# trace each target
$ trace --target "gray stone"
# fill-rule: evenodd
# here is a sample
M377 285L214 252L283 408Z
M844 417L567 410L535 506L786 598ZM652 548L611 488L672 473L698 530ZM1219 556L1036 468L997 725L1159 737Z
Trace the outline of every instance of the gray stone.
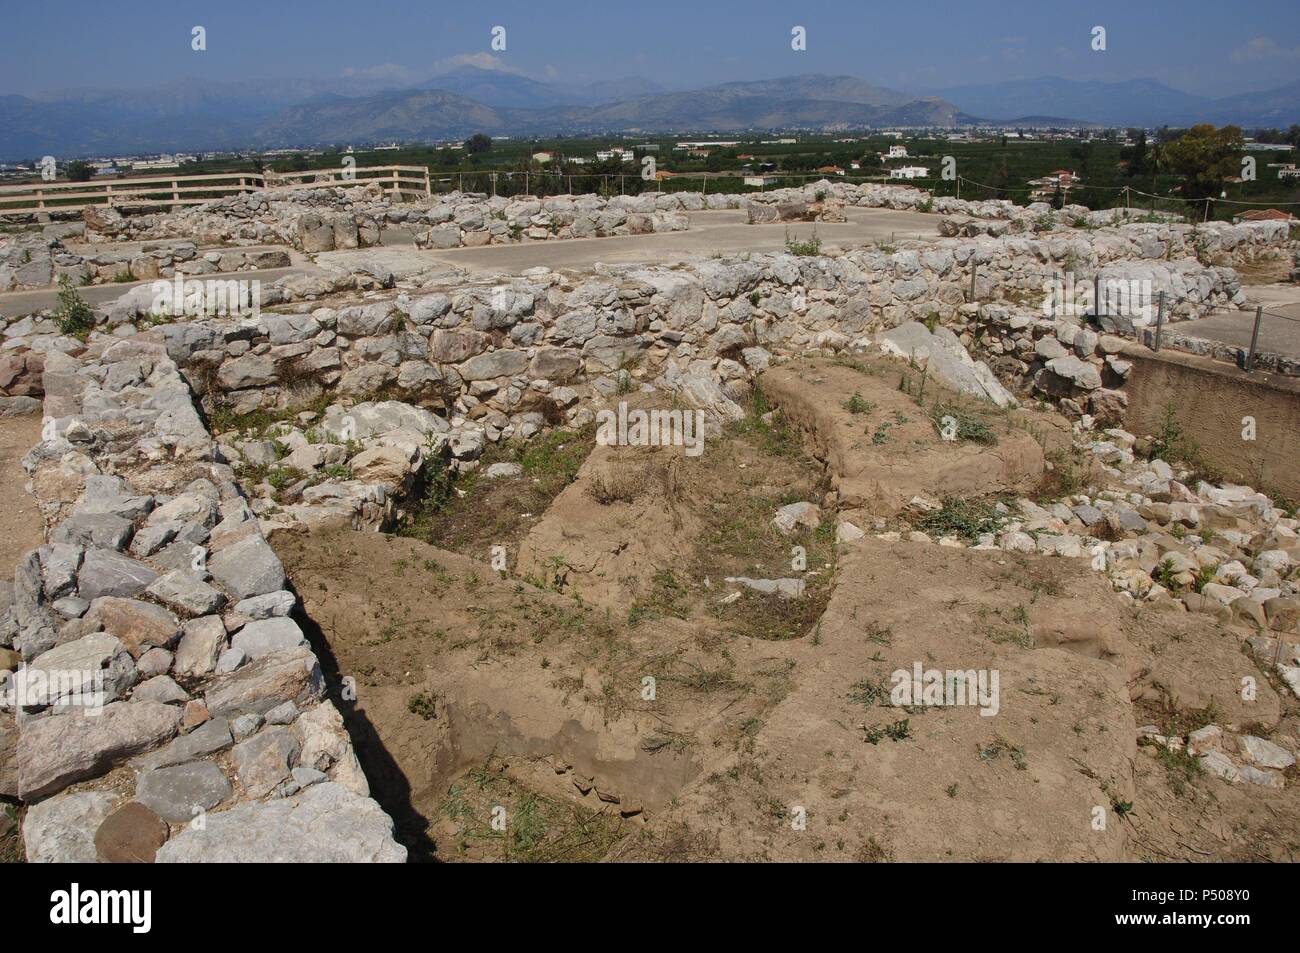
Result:
M1239 740L1244 755L1254 764L1260 767L1285 770L1296 763L1296 759L1290 752L1273 742L1250 735L1243 735Z
M108 550L95 548L87 551L81 565L78 577L78 597L91 601L102 596L132 597L142 592L158 578L158 574L145 564Z
M273 725L285 725L293 723L297 718L299 713L296 705L290 700L267 712L265 718L265 723Z
M178 736L161 748L132 760L132 765L137 771L150 770L184 763L206 757L231 747L234 742L230 725L225 718L213 718L187 734Z
M201 813L216 807L229 798L234 791L231 783L214 763L206 760L141 772L137 779L135 799L169 822L176 824L188 822Z
M54 543L42 547L38 550L42 573L44 593L47 599L53 600L71 594L76 583L78 569L82 561L83 549L78 546L58 543Z
M130 520L111 513L78 512L71 515L52 531L50 537L52 542L119 551L123 550L132 537L133 525Z
M226 647L226 629L218 616L205 616L184 622L181 639L176 648L174 669L178 675L202 676L210 674L214 670L221 653Z
M208 568L214 578L239 600L284 589L285 577L283 566L261 534L252 534L212 555L208 562Z
M256 660L234 672L214 680L205 697L207 708L214 717L222 715L233 717L251 712L263 714L288 700L293 700L300 709L319 697L324 685L318 661L309 648L303 647Z
M1103 517L1103 513L1096 507L1088 505L1079 505L1072 508L1073 514L1086 526L1090 527L1102 521Z
M238 716L231 724L231 731L236 741L241 741L255 733L262 726L264 719L254 712Z
M280 617L250 622L233 636L231 643L232 650L243 651L248 659L253 659L295 648L306 644L306 640L299 626L292 619Z
M146 590L149 594L171 608L196 616L203 616L220 610L228 600L223 593L209 585L196 573L184 569L170 571L154 581Z
M97 707L120 697L137 679L136 664L120 640L108 633L97 632L55 647L33 659L26 668L15 675L15 684L30 705L56 705L60 703L89 707Z
M98 859L94 841L95 832L111 812L118 795L107 791L84 791L53 797L29 807L23 822L23 838L28 863L96 863Z
M214 667L214 674L221 675L229 674L240 668L247 660L247 655L242 649L234 648L228 648L221 653Z
M160 849L155 860L160 863L211 862L237 863L406 862L406 850L392 838L393 822L371 799L357 796L337 783L315 783L293 797L262 803L248 803L208 816L202 830L190 824Z
M479 355L467 361L458 368L461 377L466 381L488 380L522 374L528 366L528 357L523 351L499 350L489 353Z
M1075 386L1087 390L1094 390L1102 386L1100 374L1092 364L1085 362L1074 356L1067 356L1048 361L1046 365L1047 369L1059 377L1069 381Z
M171 678L165 674L156 676L138 685L132 693L131 702L136 703L147 701L166 703L178 703L188 701L190 696Z
M103 774L119 763L169 739L176 731L181 715L180 707L151 702L131 703L114 701L94 715L78 711L36 718L23 723L18 743L19 789L23 800L32 800L57 791L75 782Z
M281 727L270 727L235 746L232 751L231 760L236 776L244 790L252 797L259 798L268 794L282 781L289 776L290 770L301 749L301 743L291 730Z
M235 604L233 611L238 615L257 620L288 616L292 612L296 601L292 593L283 590L273 592L243 600Z
M151 678L158 675L163 675L170 671L174 657L173 653L163 648L153 647L143 653L136 663L137 670L142 678Z

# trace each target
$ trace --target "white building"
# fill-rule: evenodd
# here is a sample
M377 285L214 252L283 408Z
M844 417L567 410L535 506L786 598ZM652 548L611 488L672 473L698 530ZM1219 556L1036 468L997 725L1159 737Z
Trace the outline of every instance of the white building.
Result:
M926 178L929 174L927 168L918 166L903 166L890 170L890 179L907 179Z
M886 158L891 159L908 158L908 153L906 145L890 145Z

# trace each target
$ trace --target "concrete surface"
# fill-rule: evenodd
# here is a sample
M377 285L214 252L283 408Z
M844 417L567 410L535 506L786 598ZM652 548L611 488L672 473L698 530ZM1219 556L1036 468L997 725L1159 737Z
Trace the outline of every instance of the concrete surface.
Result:
M1291 358L1300 359L1300 301L1289 303L1271 303L1252 293L1256 289L1250 289L1251 297L1265 306L1266 312L1261 321L1257 347L1258 351L1269 351ZM1255 315L1254 307L1247 310L1218 312L1199 320L1175 323L1169 326L1172 331L1185 336L1246 348L1250 345Z
M57 307L57 288L44 288L27 291L9 292L0 295L0 316L11 318L24 316L40 310ZM306 262L288 268L247 271L191 276L196 280L260 280L268 283L286 275L318 271L316 265ZM169 279L152 279L147 281L80 286L76 288L79 295L91 306L97 306L116 299L128 291L142 284L149 285L155 280L173 280Z
M740 210L691 211L689 231L436 250L427 253L439 260L468 270L511 273L539 265L557 269L587 269L598 262L612 264L645 262L670 263L693 257L754 251L776 251L784 249L787 236L806 241L814 232L827 245L853 246L894 239L938 236L937 225L945 216L905 211L849 208L846 223L789 223L766 225L747 225L747 213Z

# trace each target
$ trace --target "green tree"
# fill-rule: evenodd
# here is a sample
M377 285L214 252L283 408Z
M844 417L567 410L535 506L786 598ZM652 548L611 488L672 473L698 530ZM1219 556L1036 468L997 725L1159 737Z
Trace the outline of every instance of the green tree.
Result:
M472 154L488 152L492 149L492 141L486 134L479 133L472 136L464 142L464 147L467 152Z
M1192 127L1177 139L1167 144L1163 151L1163 161L1167 172L1182 178L1184 197L1196 199L1209 197L1217 194L1227 177L1239 174L1243 144L1240 127L1230 125L1217 129L1211 124L1201 124Z
M94 174L94 168L88 163L77 159L66 164L64 168L65 176L69 181L78 182L82 182L89 181Z

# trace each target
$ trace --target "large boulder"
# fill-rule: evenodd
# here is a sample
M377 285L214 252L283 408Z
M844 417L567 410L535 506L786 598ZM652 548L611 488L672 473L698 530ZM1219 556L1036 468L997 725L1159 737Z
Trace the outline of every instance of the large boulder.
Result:
M262 803L245 803L223 812L209 815L201 829L190 825L160 848L155 859L160 863L210 862L237 863L406 862L406 850L392 838L393 822L372 799L360 797L337 783L315 783L295 796Z

